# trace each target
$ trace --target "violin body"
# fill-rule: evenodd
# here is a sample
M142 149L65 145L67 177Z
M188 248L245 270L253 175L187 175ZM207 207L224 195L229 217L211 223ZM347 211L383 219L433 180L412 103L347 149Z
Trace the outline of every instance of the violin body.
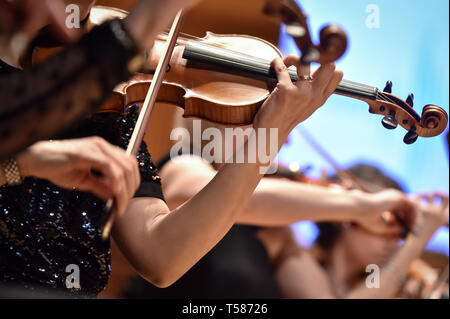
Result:
M267 79L256 79L237 72L232 73L229 69L205 64L183 58L186 40L179 40L170 61L170 66L158 95L157 101L174 105L183 108L185 117L196 117L223 124L238 125L251 124L258 109L266 99L273 88L273 84L267 82ZM153 78L153 73L162 54L167 35L161 34L156 41L146 65L144 73L138 73L127 82L117 86L108 101L102 105L100 112L124 112L130 105L143 103ZM244 35L218 35L208 32L205 37L195 41L202 43L257 57L269 61L283 56L277 47L266 41L255 37ZM110 19L127 17L128 12L115 8L100 6L95 6L91 10L88 22L85 27L86 31ZM42 47L33 49L32 56L33 64L42 62L62 49L62 47Z
M204 65L203 63L184 59L183 55L185 48L185 42L179 40L171 59L169 68L162 86L158 94L158 101L175 105L184 108L184 117L197 117L221 124L240 125L251 124L254 116L259 108L269 95L271 90L271 84L266 81L248 77L221 67ZM263 40L249 36L241 35L218 35L209 32L200 42L217 46L248 55L257 53L259 58L270 60L281 56L279 50L271 44ZM110 111L119 105L126 107L130 105L143 102L146 93L154 75L141 73L136 75L128 82L117 87L112 97L104 106L103 111ZM162 35L160 40L156 41L146 68L150 72L155 69L165 42Z

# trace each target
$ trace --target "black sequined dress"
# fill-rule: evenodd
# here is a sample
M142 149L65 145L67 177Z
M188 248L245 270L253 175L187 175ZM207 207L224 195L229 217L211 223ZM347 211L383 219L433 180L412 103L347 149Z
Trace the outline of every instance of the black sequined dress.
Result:
M64 190L44 180L28 178L19 186L4 186L0 188L0 283L6 285L15 284L32 296L43 291L56 292L68 296L96 296L107 284L110 272L110 243L102 241L100 223L105 203L91 194L72 190ZM61 138L76 138L90 136L100 136L112 143L125 148L131 136L138 114L137 106L132 106L126 115L111 113L96 114L71 133ZM160 179L144 142L138 154L138 161L142 179L142 183L136 195L138 197L155 197L164 200L161 188ZM73 265L79 268L80 289L66 287L66 279L73 274Z

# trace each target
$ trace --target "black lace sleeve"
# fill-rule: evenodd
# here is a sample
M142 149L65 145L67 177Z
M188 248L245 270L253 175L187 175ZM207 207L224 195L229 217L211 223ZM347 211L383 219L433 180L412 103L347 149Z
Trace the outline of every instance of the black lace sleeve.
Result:
M60 137L64 139L88 137L89 136L98 136L103 138L109 142L124 149L127 147L138 117L138 106L134 105L123 115L111 112L95 114L90 119L85 121L72 132ZM162 191L160 178L157 167L153 162L145 142L142 142L137 156L141 177L141 185L134 197L153 197L165 200Z
M4 65L0 69L0 160L12 156L35 141L52 137L66 129L82 118L94 111L107 99L116 85L130 77L128 66L129 61L135 57L139 51L126 32L120 20L112 20L97 27L83 37L80 42L66 49L49 60L26 71L20 71Z

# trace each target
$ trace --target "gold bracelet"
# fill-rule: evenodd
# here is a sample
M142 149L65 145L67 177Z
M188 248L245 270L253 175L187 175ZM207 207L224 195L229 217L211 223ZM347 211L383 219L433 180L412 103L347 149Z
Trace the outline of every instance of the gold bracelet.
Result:
M2 163L3 170L5 175L6 181L8 185L13 186L18 185L22 183L22 179L17 162L15 158L12 158Z

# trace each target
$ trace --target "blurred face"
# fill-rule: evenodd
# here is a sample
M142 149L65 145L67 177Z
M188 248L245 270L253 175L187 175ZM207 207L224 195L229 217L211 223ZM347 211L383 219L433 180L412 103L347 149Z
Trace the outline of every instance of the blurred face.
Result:
M381 236L369 232L357 225L354 225L344 228L341 238L350 256L348 256L364 268L370 264L375 264L379 265L391 257L398 247L399 239L398 237Z

